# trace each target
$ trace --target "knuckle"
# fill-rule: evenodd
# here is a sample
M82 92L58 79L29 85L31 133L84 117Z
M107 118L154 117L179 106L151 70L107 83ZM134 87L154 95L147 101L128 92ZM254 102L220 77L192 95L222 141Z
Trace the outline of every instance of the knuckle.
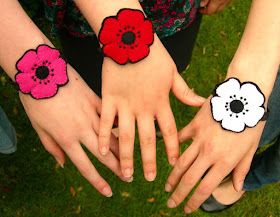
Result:
M81 169L79 170L82 176L86 178L90 176L91 176L92 171L86 167L81 167L83 168L79 168Z
M246 167L242 167L244 168L239 169L239 174L244 177L246 176L249 170L250 169Z
M172 137L177 135L177 131L176 127L174 127L168 126L166 130L162 131L163 136L168 137Z
M142 142L142 146L146 147L150 147L151 145L155 144L155 138L152 136L147 136L143 138L142 137L141 144Z
M214 153L215 152L215 148L216 146L214 142L208 142L204 145L203 150L203 152L204 154L209 156L210 155Z
M199 201L195 198L194 197L190 199L187 204L189 208L190 207L192 211L193 209L193 211L197 209L200 205Z
M210 195L211 191L210 186L206 184L205 184L201 186L198 186L196 190L199 195L205 196Z
M187 166L185 159L184 159L182 155L178 160L176 164L176 166L177 166L179 170L184 170Z
M195 185L195 181L193 176L188 174L185 174L182 178L182 183L187 186L191 186Z
M119 136L119 140L120 144L128 144L133 143L133 139L130 135L124 134L123 134Z

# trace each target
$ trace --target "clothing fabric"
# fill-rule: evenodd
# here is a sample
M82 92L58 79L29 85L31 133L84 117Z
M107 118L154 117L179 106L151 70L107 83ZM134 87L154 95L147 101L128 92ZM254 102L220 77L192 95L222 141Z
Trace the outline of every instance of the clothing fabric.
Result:
M0 106L0 153L5 154L10 154L16 151L17 149L17 139L15 130L11 123L9 121L5 113Z
M65 31L61 31L59 36L61 43L64 56L69 64L74 67L91 89L101 98L101 73L102 69L103 57L99 51L100 46L97 38L95 35L82 38L78 38L71 35L68 31L64 30ZM168 37L162 38L161 41L173 59L177 67L178 72L182 72L188 65L191 59L191 55L196 40L200 25L202 16L199 12L196 18L189 27Z
M249 191L259 189L263 187L268 184L273 183L280 181L280 114L279 110L280 104L280 68L279 68L277 76L274 87L268 102L268 107L270 111L270 115L267 121L259 143L259 147L262 147L268 144L274 143L268 148L259 154L255 155L252 162L249 173L248 173L244 182L243 190Z
M139 0L140 3L146 15L152 22L155 28L157 35L161 38L173 35L175 33L183 29L186 29L194 20L196 16L197 10L199 8L200 0ZM52 25L51 30L51 36L57 36L62 28L66 29L68 33L76 37L80 37L93 36L94 33L90 26L82 14L79 9L75 4L73 0L44 0L45 10L46 15L47 19L51 21Z

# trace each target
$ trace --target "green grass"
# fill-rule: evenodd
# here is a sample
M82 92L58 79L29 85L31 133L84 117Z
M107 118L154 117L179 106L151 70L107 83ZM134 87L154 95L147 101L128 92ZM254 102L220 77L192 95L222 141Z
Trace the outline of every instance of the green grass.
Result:
M170 194L164 191L164 184L172 168L168 165L164 149L164 141L159 141L157 145L157 154L158 174L156 180L151 183L144 180L138 139L135 144L135 168L134 181L128 184L121 181L110 171L102 165L88 153L98 171L110 184L114 193L113 198L106 198L100 195L79 173L68 158L64 169L56 167L56 163L52 156L44 150L21 105L16 91L9 84L0 84L0 103L18 132L18 149L16 153L9 155L0 155L0 216L6 217L15 216L98 216L106 217L115 216L139 216L143 217L156 216L187 216L182 212L186 200L177 209L170 209L165 205ZM205 97L209 96L215 84L219 82L219 76L224 78L229 64L239 43L245 24L250 5L249 0L235 2L222 12L216 15L204 16L201 28L195 48L190 66L182 75L187 80L189 85L197 93ZM280 182L249 193L230 209L218 214L211 214L203 213L200 209L190 216L246 216L274 217L279 216L280 210L279 200L280 188ZM191 121L198 109L185 106L171 95L171 103L178 129L182 128ZM69 187L75 188L76 195L72 198ZM0 78L4 76L1 70ZM187 147L184 143L182 150Z

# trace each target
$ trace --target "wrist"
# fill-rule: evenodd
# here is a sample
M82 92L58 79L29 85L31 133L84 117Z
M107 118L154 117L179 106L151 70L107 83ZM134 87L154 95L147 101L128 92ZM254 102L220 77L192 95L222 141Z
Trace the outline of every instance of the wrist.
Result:
M279 65L277 63L269 62L269 60L265 61L263 59L263 61L256 59L251 60L247 57L243 57L245 58L234 58L228 68L226 79L230 77L236 77L242 82L248 81L256 83L262 91L268 100L268 98L272 90L274 83L278 70Z

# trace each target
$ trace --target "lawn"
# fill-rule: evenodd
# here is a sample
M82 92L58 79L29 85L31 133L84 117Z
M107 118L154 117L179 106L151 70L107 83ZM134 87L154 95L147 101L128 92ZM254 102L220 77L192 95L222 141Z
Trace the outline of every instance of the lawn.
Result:
M16 129L18 138L18 150L12 155L0 155L0 217L23 216L98 216L107 217L134 216L145 217L168 216L187 216L183 212L185 201L177 209L170 209L165 205L170 194L164 191L165 182L172 169L168 164L164 149L163 141L157 141L157 154L158 174L155 182L148 182L144 180L138 139L135 143L135 168L134 181L130 183L125 183L118 179L113 173L98 162L91 154L87 152L96 168L111 186L114 194L110 199L99 194L80 174L68 158L64 168L60 168L50 154L46 152L31 125L20 103L17 92L7 83L4 73L0 68L0 103ZM233 3L220 13L212 16L204 16L196 45L194 49L192 61L182 75L195 92L205 97L209 96L215 85L225 77L227 69L241 38L250 6L251 0L240 0ZM198 210L190 216L246 216L275 217L280 215L279 195L280 191L280 182L269 185L262 189L248 193L236 205L221 213L213 214L208 214ZM171 95L171 103L178 129L182 129L194 116L198 110L184 105L178 101ZM181 151L185 150L188 144L182 144Z

